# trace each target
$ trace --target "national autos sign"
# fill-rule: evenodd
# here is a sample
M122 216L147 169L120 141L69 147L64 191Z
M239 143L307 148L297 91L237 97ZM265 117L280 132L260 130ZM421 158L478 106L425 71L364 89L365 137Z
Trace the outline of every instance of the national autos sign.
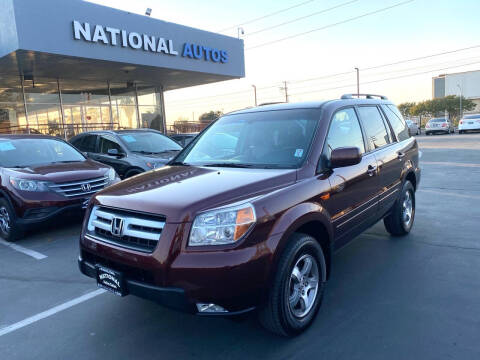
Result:
M74 39L86 41L94 43L102 43L106 45L117 46L173 56L180 56L188 58L219 63L228 63L228 55L227 51L206 46L185 42L181 50L181 54L176 50L173 40L161 37L133 32L129 32L125 30L101 25L91 25L87 22L83 23L73 20L73 33Z

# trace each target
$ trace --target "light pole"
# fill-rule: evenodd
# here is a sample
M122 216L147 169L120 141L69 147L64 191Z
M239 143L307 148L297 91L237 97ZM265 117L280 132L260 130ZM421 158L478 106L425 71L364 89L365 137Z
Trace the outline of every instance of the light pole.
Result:
M239 36L244 35L244 33L245 33L243 28L242 27L238 27L237 30L237 36L239 40L240 38L241 37Z
M252 85L252 86L254 90L254 101L256 107L257 105L257 98L256 85Z
M360 94L359 85L360 87L359 80L359 68L357 67L355 67L357 78L357 97L358 99Z
M462 92L462 88L458 83L457 86L458 87L460 91L460 95L459 99L460 103L460 120L463 116L462 105L462 96L463 96Z

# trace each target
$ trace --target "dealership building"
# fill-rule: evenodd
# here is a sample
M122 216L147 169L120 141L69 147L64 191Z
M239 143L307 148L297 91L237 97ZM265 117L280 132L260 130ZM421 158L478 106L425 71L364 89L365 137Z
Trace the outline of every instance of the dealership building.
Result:
M91 130L147 127L166 131L165 117L164 91L245 77L243 40L125 12L79 0L0 0L0 111L0 133L38 132L68 138L78 133Z

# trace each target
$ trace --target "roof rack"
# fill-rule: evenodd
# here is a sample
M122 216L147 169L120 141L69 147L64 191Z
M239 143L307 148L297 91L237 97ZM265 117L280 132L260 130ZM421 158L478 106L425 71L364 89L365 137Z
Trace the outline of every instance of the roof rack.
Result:
M367 99L372 99L375 97L379 98L382 100L388 100L388 98L387 97L383 95L367 94L345 94L341 96L341 99L352 99L357 98L364 97Z

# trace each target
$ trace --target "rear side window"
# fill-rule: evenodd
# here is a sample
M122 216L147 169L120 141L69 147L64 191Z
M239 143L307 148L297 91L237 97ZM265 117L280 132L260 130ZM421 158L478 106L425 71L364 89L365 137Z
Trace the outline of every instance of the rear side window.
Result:
M398 141L402 141L409 138L409 134L407 125L403 117L395 105L383 105L382 106L389 121L398 140Z
M389 135L387 131L386 125L377 107L375 106L362 106L358 108L359 114L361 118L366 131L369 144L371 150L379 148L390 143L390 139Z
M95 152L96 143L97 137L96 135L87 135L83 137L83 142L82 140L78 147L81 151L88 152Z

